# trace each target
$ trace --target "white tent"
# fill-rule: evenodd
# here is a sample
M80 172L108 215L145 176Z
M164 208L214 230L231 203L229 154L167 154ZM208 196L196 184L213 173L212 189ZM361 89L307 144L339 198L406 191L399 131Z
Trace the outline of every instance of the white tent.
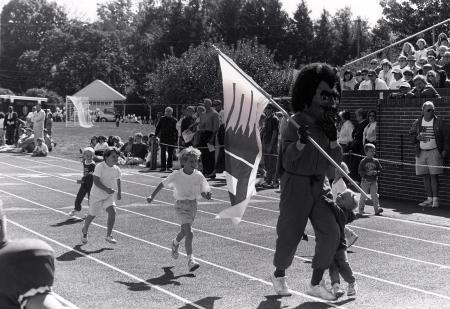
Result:
M114 105L114 102L120 102L125 101L126 97L107 84L100 80L95 80L71 96L78 97L88 97L90 104L95 106L102 105Z

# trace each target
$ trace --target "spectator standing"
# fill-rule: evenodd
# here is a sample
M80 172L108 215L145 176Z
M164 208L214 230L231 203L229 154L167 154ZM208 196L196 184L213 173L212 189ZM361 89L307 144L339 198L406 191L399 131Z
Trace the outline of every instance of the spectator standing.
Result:
M426 77L422 75L416 75L413 80L414 84L414 88L410 89L412 90L406 94L406 97L411 98L440 98L440 96L434 87L428 83L427 82Z
M264 158L264 164L266 171L265 183L263 185L264 187L269 188L275 187L273 181L276 180L276 168L278 152L279 119L274 115L275 111L273 106L269 104L266 109L265 113L266 115L262 139L263 146L262 150Z
M364 82L362 82L359 88L359 90L388 90L389 88L385 82L379 78L377 78L377 76L376 71L372 70L368 70L368 80Z
M368 70L372 70L376 72L376 75L378 75L381 70L381 66L379 66L379 62L378 59L375 58L370 61L370 69Z
M376 146L376 128L377 124L376 117L376 111L372 110L368 112L368 118L369 122L367 126L364 128L363 135L363 145L367 144L365 143L370 143Z
M34 141L36 146L37 144L37 139L39 138L43 138L44 125L45 121L45 113L43 109L42 111L41 104L37 102L36 106L36 110L33 115L33 121Z
M167 171L172 172L174 150L176 146L178 138L178 132L176 127L177 119L173 115L173 109L170 107L166 107L164 116L161 117L156 126L155 135L160 137L160 142L161 156L160 155L161 162L161 172Z
M192 106L188 106L184 111L184 113L185 117L183 119L181 123L180 132L181 130L181 135L183 138L183 146L186 147L192 146L193 136L193 134L187 134L187 130L192 133L196 130L193 128L194 122L195 124L195 119L193 115L195 111L193 107ZM183 132L185 132L184 136Z
M4 124L3 128L5 132L6 142L6 144L10 145L14 145L16 142L16 130L18 126L18 122L19 122L17 113L13 111L13 106L9 106L8 108L8 112L5 117Z
M53 119L53 117L52 113L49 112L47 116L46 125L46 132L50 139L52 136Z
M26 117L26 125L31 128L33 127L33 116L36 111L36 106L33 106L32 109L33 110L29 112Z
M0 146L4 146L3 145L5 141L3 140L5 139L4 136L4 126L5 116L3 112L0 112Z
M446 123L435 115L435 108L433 102L427 100L422 107L422 116L415 120L412 125L409 132L412 141L416 148L416 175L423 176L424 186L427 196L426 200L418 205L424 207L431 207L435 208L439 207L439 175L443 173L442 165L447 156L449 148L449 131Z
M224 112L223 105L221 100L214 100L214 106L217 112L218 112L219 120L219 128L217 134L216 143L218 147L217 150L218 151L216 159L215 170L216 173L222 173L225 169L225 149L224 145L225 131L225 117Z
M201 157L203 168L203 173L206 178L215 178L215 152L213 148L210 148L215 144L215 140L216 134L219 128L219 116L216 110L212 109L212 101L207 98L204 101L205 113L200 115L200 122L198 128L200 136L199 146L201 153Z
M353 141L353 139L352 134L354 130L354 126L351 120L350 121L351 117L350 112L346 111L343 111L339 113L341 124L338 136L338 142L341 146L343 150L344 153L348 152ZM344 160L348 166L350 160L348 155L344 156Z
M351 157L350 163L351 177L359 181L360 177L358 171L359 164L361 160L361 156L364 155L363 135L364 129L368 124L367 116L367 112L361 108L355 111L355 115L357 123L354 130L352 134L353 140L350 149L353 154Z

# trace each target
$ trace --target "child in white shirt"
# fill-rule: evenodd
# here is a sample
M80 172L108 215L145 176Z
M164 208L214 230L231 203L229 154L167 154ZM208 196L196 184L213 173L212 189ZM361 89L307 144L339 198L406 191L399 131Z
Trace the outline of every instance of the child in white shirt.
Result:
M201 197L207 199L211 199L211 194L209 185L202 173L197 170L197 166L201 153L197 148L189 147L182 150L179 156L182 169L174 171L165 179L161 182L151 195L147 199L148 203L151 203L160 190L164 187L174 188L175 206L176 213L181 222L181 230L171 244L172 250L172 256L175 260L179 257L178 249L180 241L185 237L185 247L188 260L188 268L191 272L197 269L200 265L194 260L192 253L192 247L193 235L191 228L197 212L197 200Z
M47 156L48 152L48 148L46 144L44 143L43 142L43 138L37 138L36 143L37 141L37 144L34 149L31 155L33 157L43 157Z
M116 215L115 204L116 199L121 201L121 172L117 164L120 152L115 148L108 148L104 153L104 157L105 161L96 166L93 175L93 185L91 190L88 216L86 217L84 226L82 230L82 236L81 240L83 244L86 244L88 240L87 236L89 227L95 217L99 215L104 208L108 214L106 241L115 244L117 241L111 235L115 220Z

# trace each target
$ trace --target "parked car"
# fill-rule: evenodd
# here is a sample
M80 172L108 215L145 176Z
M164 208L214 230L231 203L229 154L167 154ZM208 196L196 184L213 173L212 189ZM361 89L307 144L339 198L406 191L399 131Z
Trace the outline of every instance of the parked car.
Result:
M99 109L95 110L94 115L94 117L95 121L106 122L114 122L115 120L115 110L111 108L106 108L102 110Z

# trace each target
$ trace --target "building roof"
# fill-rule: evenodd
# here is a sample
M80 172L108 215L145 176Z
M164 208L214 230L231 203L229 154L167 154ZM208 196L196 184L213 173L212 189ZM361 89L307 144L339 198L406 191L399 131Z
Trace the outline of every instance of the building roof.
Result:
M72 96L79 97L88 97L90 101L125 101L126 97L107 84L102 81L97 79L86 86L74 94Z
M48 99L43 97L33 97L25 96L7 95L0 95L0 98L3 99L8 99L12 102L16 100L29 101L43 102L47 102Z

